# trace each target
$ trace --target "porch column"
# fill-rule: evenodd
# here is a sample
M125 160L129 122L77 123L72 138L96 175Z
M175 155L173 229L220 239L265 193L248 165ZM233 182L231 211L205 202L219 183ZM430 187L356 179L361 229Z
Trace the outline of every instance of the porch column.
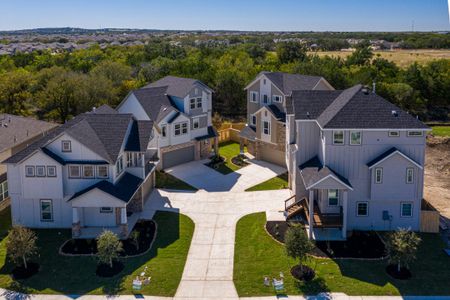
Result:
M77 207L73 207L72 210L72 234L74 237L78 237L80 234L81 229L79 216Z
M343 220L342 235L342 236L345 240L347 236L347 220L348 202L348 191L346 190L344 190L343 195L343 207L342 212L343 210L343 217L342 215Z
M121 230L120 234L122 238L126 238L128 234L128 229L127 218L126 207L121 207L123 208L120 208L121 213L120 216L121 217L120 220L121 221L120 228Z
M311 240L313 236L313 232L314 214L314 190L310 189L312 190L309 190L309 203L308 201L309 209L309 237Z

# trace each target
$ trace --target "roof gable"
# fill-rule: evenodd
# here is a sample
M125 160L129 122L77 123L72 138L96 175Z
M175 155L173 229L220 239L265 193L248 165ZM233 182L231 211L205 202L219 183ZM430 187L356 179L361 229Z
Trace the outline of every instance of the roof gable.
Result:
M244 89L247 89L257 81L261 79L262 76L265 76L268 80L272 82L276 88L280 90L285 96L291 94L295 90L313 90L319 83L323 77L298 74L293 74L282 72L264 72L259 73L255 80L254 80Z
M162 78L155 82L148 84L143 88L165 87L167 95L175 96L180 98L184 98L197 84L202 86L208 90L212 92L212 91L207 85L200 81L196 79L179 77L173 76L167 76Z
M375 158L366 164L371 169L384 161L388 160L393 157L393 156L398 155L409 161L411 163L421 169L423 169L423 167L418 163L414 160L396 148L392 147Z

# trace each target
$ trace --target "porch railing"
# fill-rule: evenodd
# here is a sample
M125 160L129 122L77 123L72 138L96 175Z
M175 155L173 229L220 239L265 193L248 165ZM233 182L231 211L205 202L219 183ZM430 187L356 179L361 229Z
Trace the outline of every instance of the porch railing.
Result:
M310 221L309 202L309 198L307 202L305 197L305 201L301 203L305 212L306 218L309 224L311 224L311 221L313 222L313 226L317 227L326 228L334 228L343 226L343 216L342 212L340 213L322 213L319 207L316 202L314 202L313 213L313 220Z

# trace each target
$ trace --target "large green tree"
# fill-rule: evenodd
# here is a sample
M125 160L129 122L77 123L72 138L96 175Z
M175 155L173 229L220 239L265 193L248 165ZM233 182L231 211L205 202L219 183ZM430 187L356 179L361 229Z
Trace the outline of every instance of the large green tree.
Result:
M32 84L33 78L31 74L27 71L23 69L18 69L1 74L0 75L0 111L7 113L21 115L28 115L30 111L29 110L31 96L30 89Z

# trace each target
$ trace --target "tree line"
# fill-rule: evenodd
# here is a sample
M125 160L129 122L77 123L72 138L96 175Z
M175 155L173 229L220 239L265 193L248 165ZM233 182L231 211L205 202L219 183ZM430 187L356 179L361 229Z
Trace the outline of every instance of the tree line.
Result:
M226 117L237 118L245 116L246 108L246 96L243 88L261 71L279 71L322 76L337 89L344 89L358 83L371 86L376 81L377 93L424 120L445 120L449 119L450 93L450 60L446 59L433 61L423 64L414 63L404 69L392 62L375 55L367 44L361 43L353 54L344 59L340 58L307 54L305 46L296 42L277 43L275 50L263 43L248 43L214 47L183 45L175 45L163 39L154 39L144 46L118 47L113 46L102 49L97 46L72 52L54 53L46 51L37 51L30 53L19 53L9 56L0 56L0 112L29 116L62 123L80 113L85 112L96 106L108 104L114 107L126 96L129 91L168 75L196 78L204 82L215 91L213 109Z

